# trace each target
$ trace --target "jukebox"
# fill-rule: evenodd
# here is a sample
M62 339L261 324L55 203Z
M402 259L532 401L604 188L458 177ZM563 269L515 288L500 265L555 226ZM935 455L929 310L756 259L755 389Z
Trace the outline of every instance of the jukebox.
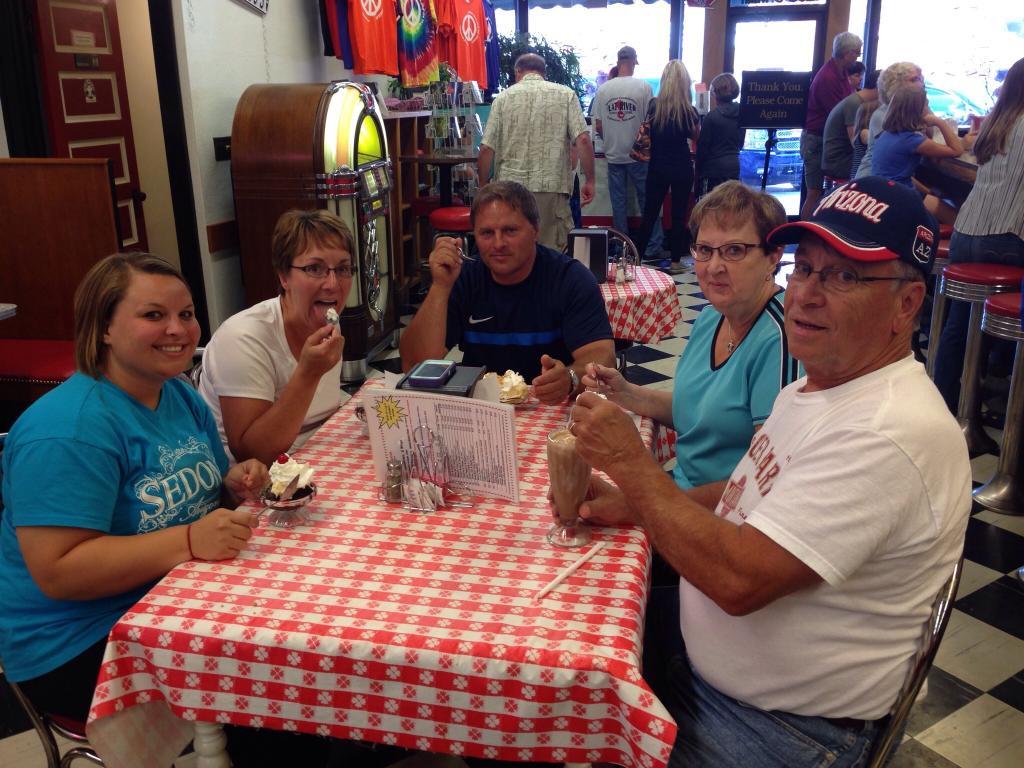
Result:
M325 208L342 218L354 234L353 284L339 323L345 342L342 380L355 381L365 378L367 360L397 335L397 310L392 286L393 266L390 243L390 216L391 168L384 128L376 100L368 87L355 82L334 82L329 84L253 85L245 90L236 108L231 139L232 173L242 270L247 306L278 294L278 282L270 263L271 234L278 217L289 209Z

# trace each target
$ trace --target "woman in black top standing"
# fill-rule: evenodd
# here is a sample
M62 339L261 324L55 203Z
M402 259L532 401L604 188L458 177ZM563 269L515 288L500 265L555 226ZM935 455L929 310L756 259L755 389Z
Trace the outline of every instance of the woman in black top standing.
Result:
M704 117L697 145L697 156L696 160L698 177L697 196L702 197L724 181L739 179L739 154L744 138L744 132L739 126L739 105L733 102L739 94L739 85L732 73L722 73L712 80L711 89L715 96L717 107Z
M689 233L685 215L693 185L693 166L688 140L697 138L699 131L699 118L691 102L691 82L688 72L680 60L672 60L664 68L658 97L651 102L647 118L650 122L651 157L645 186L646 197L642 228L637 244L638 252L643 254L668 189L672 189L672 223L670 243L671 261L667 272L674 274L682 272L681 259L688 249Z

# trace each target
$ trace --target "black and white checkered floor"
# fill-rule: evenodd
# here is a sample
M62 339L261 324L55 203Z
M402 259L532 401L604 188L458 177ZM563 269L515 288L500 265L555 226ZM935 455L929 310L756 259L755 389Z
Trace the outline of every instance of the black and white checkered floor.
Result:
M1024 585L1013 576L1018 567L1024 566L1024 516L1007 516L975 509L968 527L965 549L965 569L954 612L928 681L927 693L917 701L908 721L907 738L892 764L896 768L1019 768L1024 765ZM652 345L638 345L626 353L629 364L627 375L631 381L659 389L671 389L677 358L686 344L692 322L706 302L691 271L675 277L683 318L672 336ZM45 766L39 744L4 686L0 686L0 738L0 767L31 768ZM972 462L976 483L987 482L995 467L996 456L983 454ZM372 376L384 369L397 370L397 352L391 351L374 362ZM458 766L462 762L438 759L430 765ZM414 762L426 768L426 760Z

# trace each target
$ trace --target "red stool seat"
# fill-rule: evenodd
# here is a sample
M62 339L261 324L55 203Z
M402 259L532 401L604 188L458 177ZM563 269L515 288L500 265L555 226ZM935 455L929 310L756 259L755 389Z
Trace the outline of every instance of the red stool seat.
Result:
M988 313L1017 319L1021 319L1022 299L1022 294L1019 292L1008 292L1004 293L995 294L987 298L985 304L985 311Z
M56 726L60 729L70 734L79 741L87 742L85 723L62 715L46 714L46 717Z
M472 227L470 221L470 208L465 206L454 206L432 210L429 216L430 224L437 232L472 232Z
M939 224L939 236L941 240L947 240L951 238L953 231L953 225L949 224Z
M995 264L973 263L956 263L945 267L943 274L946 280L952 280L963 283L988 286L1007 285L1020 282L1024 277L1024 268Z
M73 341L41 339L0 339L0 380L12 380L60 383L70 377L76 370L74 358L74 345Z
M936 259L949 259L949 251L950 241L947 239L941 239L938 246Z
M411 201L410 206L413 215L417 217L426 215L440 207L440 197L437 195L429 195L427 196L418 196ZM461 199L457 197L453 197L453 204L462 207L463 203Z

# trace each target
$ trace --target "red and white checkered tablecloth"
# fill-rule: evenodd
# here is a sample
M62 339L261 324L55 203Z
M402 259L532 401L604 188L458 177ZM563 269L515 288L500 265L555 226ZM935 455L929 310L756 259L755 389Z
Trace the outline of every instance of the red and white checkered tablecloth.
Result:
M191 561L174 569L116 624L111 632L90 714L89 735L110 765L160 765L145 735L160 727L159 718L273 728L390 744L427 751L514 761L609 762L626 766L663 766L668 757L677 727L640 675L641 635L651 553L645 534L637 528L594 528L594 538L607 546L538 604L531 598L557 572L580 556L581 551L556 549L544 540L552 519L546 500L545 435L566 420L565 406L540 406L517 414L522 503L477 499L477 507L421 514L379 502L368 441L362 434L350 401L308 442L298 457L317 466L317 491L309 524L293 530L261 526L238 558L222 562ZM663 442L647 420L640 427L648 446ZM135 724L118 728L119 718L135 711Z
M599 286L605 302L614 338L645 343L652 343L672 333L676 325L682 318L675 283L670 276L657 270L644 267L637 267L635 281L624 283L607 282Z

